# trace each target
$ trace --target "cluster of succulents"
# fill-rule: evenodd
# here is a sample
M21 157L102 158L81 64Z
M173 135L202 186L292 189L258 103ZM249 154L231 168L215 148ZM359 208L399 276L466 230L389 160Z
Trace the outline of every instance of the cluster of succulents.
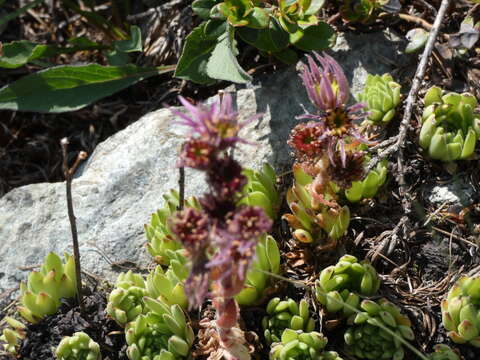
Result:
M32 271L28 277L27 283L21 282L20 287L20 306L18 306L18 310L21 316L29 322L36 323L44 317L55 313L59 307L61 298L70 298L76 296L75 260L67 254L64 255L65 259L65 263L62 262L59 256L53 253L49 253L46 257L39 271Z
M355 203L363 199L371 199L376 195L380 188L385 182L387 178L388 169L386 160L382 160L371 170L368 173L362 181L356 181L352 182L352 186L344 191L346 199L351 203ZM370 159L367 155L366 159L367 161Z
M380 286L380 280L374 267L366 260L359 262L357 258L351 255L346 255L341 257L336 265L328 267L321 271L319 278L315 284L316 296L319 303L323 305L328 313L336 313L340 312L347 317L354 314L360 303L361 296L372 296L377 292Z
M446 162L450 162L461 159L468 159L474 152L477 142L480 137L480 113L474 112L478 104L476 97L468 93L460 94L452 92L446 93L438 87L434 86L427 91L424 100L425 106L422 117L422 125L419 140L420 146L425 149L429 156L434 159Z
M163 302L150 298L146 297L145 302L148 312L137 317L134 321L129 323L126 328L127 354L130 360L177 360L189 358L190 350L194 340L194 333L191 327L187 322L184 312L179 305L166 306Z
M6 317L3 319L9 326L4 328L0 337L0 342L4 343L2 346L5 352L16 355L20 346L21 342L25 339L26 333L26 326L21 322L11 317Z
M261 171L257 171L250 169L244 169L243 174L247 177L248 181L243 190L244 196L240 202L240 203L248 205L261 207L272 220L276 218L277 213L280 206L281 200L276 185L276 174L272 167L266 163L263 166Z
M106 310L108 315L116 321L121 326L125 326L128 322L132 321L141 314L144 313L145 307L143 299L147 294L146 285L143 276L133 273L131 270L126 273L120 273L116 281L114 290L110 293Z
M294 165L293 171L295 180L293 186L287 190L287 202L292 213L283 215L283 218L288 221L290 227L294 229L293 234L294 238L299 241L305 243L312 243L322 238L325 234L332 239L337 239L344 235L348 228L350 221L350 212L348 206L343 206L339 208L330 208L317 203L312 193L308 189L313 186L314 178L309 175L298 165Z
M402 314L399 308L384 298L378 301L364 300L360 303L360 312L351 315L348 320L349 327L344 334L344 339L347 346L347 351L359 359L388 359L401 360L404 356L404 351L401 339L405 341L412 341L415 337L411 327L411 323L407 316Z
M149 253L159 265L169 265L171 257L176 257L176 252L183 252L183 249L180 243L174 239L168 224L167 219L179 208L179 193L175 190L171 190L170 193L164 194L163 197L165 201L164 207L158 210L152 215L150 224L145 224L145 233L148 241L146 246ZM184 206L197 208L200 206L194 197L186 200Z
M441 302L442 322L446 330L448 331L447 335L456 343L463 344L467 343L476 347L480 347L480 277L465 277L459 279L449 291L446 299Z
M281 340L272 345L270 353L270 360L288 360L292 359L299 360L342 360L338 353L333 351L325 351L324 349L328 341L326 337L322 334L314 331L308 332L304 332L300 330L296 331L291 329L287 329L282 332Z
M272 279L271 274L280 274L280 253L277 242L271 235L261 237L256 247L255 257L246 276L246 279L244 287L239 294L236 295L235 298L239 305L253 305L259 302L265 294L267 288L270 284Z
M151 271L146 280L146 287L148 296L158 299L169 305L178 304L185 310L188 306L188 300L185 294L184 286L184 282L188 275L188 269L186 265L186 258L183 258L183 262L181 263L177 260L172 260L169 267L165 272L161 266L157 266L154 271Z
M83 332L77 332L70 336L64 337L61 341L57 347L55 351L55 355L58 360L101 360L102 358L101 352L99 344L92 340L89 335Z
M309 307L307 301L303 299L298 303L289 298L282 300L278 297L275 297L270 300L266 308L267 315L262 320L262 326L264 330L264 335L267 343L279 342L285 329L300 330L307 332L313 331L315 327L315 320L310 317Z
M368 74L365 86L362 92L358 96L359 101L366 103L365 110L368 111L367 121L373 124L382 125L391 121L395 115L397 108L401 101L401 86L395 82L390 74L378 75L374 75Z

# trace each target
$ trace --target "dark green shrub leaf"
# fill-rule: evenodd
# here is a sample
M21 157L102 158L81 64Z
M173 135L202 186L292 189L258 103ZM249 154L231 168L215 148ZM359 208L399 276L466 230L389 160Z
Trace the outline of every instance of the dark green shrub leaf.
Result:
M223 20L210 20L206 22L204 29L204 33L207 38L212 40L216 40L217 39L223 34L227 31L227 22Z
M319 51L327 49L331 47L335 44L336 34L333 28L324 22L321 22L317 25L311 26L303 30L299 30L295 33L290 35L290 41L298 48L304 51Z
M305 11L305 16L312 15L316 15L323 6L324 6L325 0L312 0L306 12Z
M130 39L126 40L120 40L114 42L114 47L117 52L121 52L125 53L132 52L141 52L143 48L142 45L142 40L141 31L138 26L133 25L130 29L131 34Z
M0 58L0 67L7 68L17 68L37 59L51 57L63 53L70 53L82 50L99 49L105 48L104 46L91 42L89 44L83 43L67 48L63 48L52 45L46 45L33 43L25 40L17 41L9 43L3 45L3 54Z
M275 57L284 63L289 65L294 64L298 61L298 55L294 50L287 48L283 50L272 54L275 56Z
M186 38L184 48L180 57L174 76L180 78L202 84L212 84L215 80L208 76L206 70L207 64L212 52L215 47L217 40L206 36L205 33L206 23L203 23L194 29Z
M209 77L216 79L231 81L237 83L245 83L252 80L251 76L242 69L238 63L236 56L238 52L234 38L234 29L230 25L227 33L226 31L219 39L208 61L206 70Z
M269 23L269 27L265 29L259 30L252 29L248 28L240 28L237 32L242 39L246 42L259 49L266 52L277 52L284 49L288 46L289 40L288 34L282 29L276 19L272 18Z
M192 4L192 9L196 15L197 15L203 19L207 21L210 17L210 12L212 8L216 5L216 1L214 0L194 0Z
M265 10L261 8L255 7L252 12L250 12L248 16L246 18L248 21L248 27L256 29L262 29L268 27L270 18L268 14Z
M47 112L55 113L78 110L102 98L110 95L146 78L174 70L174 66L167 66L155 68L143 68L132 65L117 67L91 64L79 66L60 66L47 69L24 77L0 89L0 109L6 109L24 111Z

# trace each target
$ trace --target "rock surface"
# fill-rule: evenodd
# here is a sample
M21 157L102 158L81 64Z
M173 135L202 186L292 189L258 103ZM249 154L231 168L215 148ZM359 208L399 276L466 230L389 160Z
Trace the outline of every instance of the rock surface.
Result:
M177 185L176 154L186 132L174 124L174 118L168 109L163 109L144 116L137 122L98 145L88 161L76 175L73 185L73 197L84 269L110 280L115 279L115 272L122 269L112 267L111 263L132 262L145 266L150 260L144 248L145 240L143 225L149 221L150 214L163 204L161 195ZM26 278L28 272L19 268L39 264L50 250L58 253L71 252L71 238L66 206L64 183L27 185L13 190L0 198L0 302L6 291L18 287L18 282ZM286 168L291 161L286 141L290 130L296 123L295 117L303 112L302 106L311 111L312 109L295 68L291 67L269 76L262 77L246 87L236 87L236 99L238 108L244 119L258 112L264 113L264 117L244 128L243 137L259 145L253 146L244 146L235 153L244 166L258 168L267 161L278 168ZM355 93L362 88L367 73L384 73L392 70L392 66L398 63L401 44L398 39L387 33L340 37L334 55L344 68ZM203 176L187 171L186 193L197 193L204 189Z

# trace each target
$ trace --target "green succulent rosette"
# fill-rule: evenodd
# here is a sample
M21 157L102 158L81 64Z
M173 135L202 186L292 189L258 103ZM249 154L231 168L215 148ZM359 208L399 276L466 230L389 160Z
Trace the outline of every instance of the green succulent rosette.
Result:
M75 332L72 336L64 337L59 344L55 351L55 355L58 360L101 360L102 358L99 344L92 340L89 335L83 332Z
M253 305L258 303L264 295L265 291L272 282L272 277L270 274L280 274L280 252L276 241L271 235L264 235L259 241L256 247L255 259L254 259L247 274L245 284L243 290L237 295L235 297L239 305Z
M149 310L147 314L138 316L133 322L129 323L126 329L127 355L130 360L178 360L190 358L190 350L194 340L194 334L191 326L187 324L184 312L179 305L175 305L169 306L160 301L146 297L144 301Z
M430 354L429 357L430 360L461 360L458 354L447 345L443 344L438 344L434 346L434 353Z
M370 171L362 181L356 181L352 182L352 186L348 189L345 190L345 196L348 201L352 203L356 203L363 199L369 199L374 198L381 186L385 183L387 176L388 171L387 164L388 164L387 160L382 160L377 164L375 168ZM369 157L366 157L367 161L369 160Z
M4 320L8 325L8 327L4 328L0 337L0 342L5 352L15 355L17 354L22 342L26 336L26 326L21 322L11 317L5 317L2 322L2 324Z
M342 360L338 353L331 351L323 351L326 345L328 340L323 334L313 331L309 332L297 331L290 329L285 329L282 334L280 342L276 342L271 346L270 357L271 360Z
M414 339L414 334L411 328L411 323L407 316L402 314L399 308L384 298L377 301L365 300L360 303L361 312L356 313L350 316L348 320L349 327L344 334L344 339L347 346L347 351L359 359L385 359L402 360L404 357L404 351L402 343L399 339L410 341Z
M186 265L187 258L183 258L182 263L175 259L171 259L170 266L165 272L160 265L158 266L147 276L146 285L148 295L161 301L169 305L178 304L185 310L188 306L188 299L186 296L184 288L184 282L188 275L188 269Z
M371 296L378 292L380 285L380 280L374 267L366 260L359 262L357 258L351 255L346 255L341 257L336 265L328 267L321 271L319 278L315 284L315 290L317 299L325 308L328 313L336 313L340 312L346 316L352 315L359 306L361 296Z
M308 303L303 299L298 303L289 298L282 300L278 297L270 299L266 309L267 315L262 320L262 326L264 330L264 335L267 343L280 342L282 334L285 329L300 330L307 332L313 331L315 327L315 321L310 315Z
M18 308L20 315L26 320L32 323L36 323L44 317L55 313L59 307L61 298L69 298L76 295L75 263L73 257L65 254L65 263L62 262L59 256L53 253L49 253L46 257L39 271L32 271L28 277L27 283L21 282L20 287L20 301L21 305Z
M442 318L442 322L447 331L447 334L453 342L460 344L468 344L476 347L480 347L480 277L461 277L449 291L447 298L443 300L441 304Z
M292 213L283 215L284 218L294 230L293 235L296 240L305 243L311 243L320 239L326 235L331 239L337 240L347 232L350 221L350 211L347 205L336 209L330 208L321 204L316 204L312 196L308 190L314 179L304 172L302 168L298 164L294 164L293 168L294 178L294 184L287 192L287 202Z
M169 217L176 211L179 205L179 193L175 190L171 190L170 193L164 194L163 196L165 203L164 207L152 215L150 224L145 225L145 233L148 241L146 246L149 253L159 265L169 265L171 257L177 252L182 252L184 251L181 244L177 241L175 239L169 227L168 222ZM190 207L199 208L200 206L195 198L190 198L185 201L185 206Z
M365 86L362 93L358 94L358 99L366 105L364 110L368 112L369 114L367 118L370 123L378 125L382 125L388 123L395 115L396 109L401 101L401 86L395 82L390 74L378 75L374 75L368 74Z
M142 276L134 273L131 270L126 273L122 273L118 276L115 287L109 296L106 310L107 314L117 322L121 326L126 326L126 324L136 319L138 316L146 311L143 299L147 294L147 290L145 282Z
M243 190L243 197L240 203L252 206L260 206L272 220L275 220L281 204L281 199L276 186L276 173L270 165L265 163L263 166L261 171L257 171L250 169L244 169L243 174L247 177L248 181Z
M420 146L427 151L428 155L434 159L446 162L469 158L474 152L477 142L480 137L480 114L474 111L478 104L476 97L467 93L461 94L452 92L448 93L444 93L439 87L434 86L428 90L424 99L425 107L422 117L422 125L420 133L419 142Z

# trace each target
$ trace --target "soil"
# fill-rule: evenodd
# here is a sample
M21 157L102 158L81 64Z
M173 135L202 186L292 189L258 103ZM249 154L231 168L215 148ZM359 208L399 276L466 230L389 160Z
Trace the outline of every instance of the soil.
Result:
M440 302L460 274L477 274L479 265L480 196L473 197L469 206L438 208L424 197L424 189L450 180L452 169L424 157L416 143L419 129L420 105L414 112L405 150L405 177L412 206L405 226L398 226L404 214L396 180L398 170L395 164L389 164L389 180L375 199L351 206L352 218L349 232L336 249L324 252L317 246L301 245L291 239L290 231L284 222L277 222L274 235L281 247L284 276L311 284L321 269L336 262L337 256L347 253L371 260L382 278L380 294L400 306L412 321L416 338L413 345L424 352L430 352L435 344L446 343L461 353L464 360L480 360L480 349L452 344L441 324ZM76 112L64 114L34 114L0 110L0 196L17 187L33 183L62 181L60 139L67 136L70 140L69 156L72 160L80 150L92 153L97 144L163 104L178 105L178 94L196 101L207 98L229 84L222 82L212 87L204 87L181 81L166 74L140 83ZM72 300L65 302L58 313L45 319L38 324L29 326L27 340L23 343L19 359L53 360L52 350L63 337L83 330L101 345L103 359L126 360L124 336L117 324L105 316L106 294L96 289L85 298L86 314L82 316ZM55 1L47 1L28 13L10 22L1 35L2 41L25 40L62 44L70 37L85 34L92 39L102 39L102 35L81 19L73 22L71 27L59 26L74 15L67 10L50 11ZM456 57L447 40L441 36L432 55L419 97L433 84L455 92L469 91L480 98L480 59L477 50L473 49L463 57ZM338 31L373 32L388 27L403 36L421 20L433 24L440 1L403 0L401 12L413 16L408 20L386 14L370 26L345 24L337 15L338 6L329 4L323 14ZM255 358L267 359L268 347L264 345L260 321L264 315L263 306L242 309L244 327L258 335ZM283 66L272 59L263 58L247 46L241 44L241 65L254 74L272 72ZM442 34L455 34L466 13L474 7L469 1L453 1L443 25ZM479 195L480 167L478 153L472 161L458 163L454 173L470 183ZM284 281L271 291L271 295L309 299L312 310L317 308L310 292L292 282ZM159 65L176 63L183 39L178 37L179 46L172 46L166 53L138 57L135 63ZM104 56L96 51L50 59L53 64L88 62L106 63ZM1 86L39 69L38 65L30 65L13 71L5 71L0 79ZM343 332L338 328L324 331L330 341L328 348L343 354ZM187 19L192 18L188 9L189 1L180 0L172 8L173 14L184 12ZM402 114L401 110L387 128L386 135L391 136L397 133ZM197 23L192 20L181 22L177 31L186 35ZM288 174L280 179L284 192L292 180ZM132 11L135 15L147 9L140 0ZM407 90L410 86L411 78L398 79ZM407 351L406 360L418 359L413 353ZM7 12L13 10L16 4L3 5ZM284 203L280 213L289 212Z

